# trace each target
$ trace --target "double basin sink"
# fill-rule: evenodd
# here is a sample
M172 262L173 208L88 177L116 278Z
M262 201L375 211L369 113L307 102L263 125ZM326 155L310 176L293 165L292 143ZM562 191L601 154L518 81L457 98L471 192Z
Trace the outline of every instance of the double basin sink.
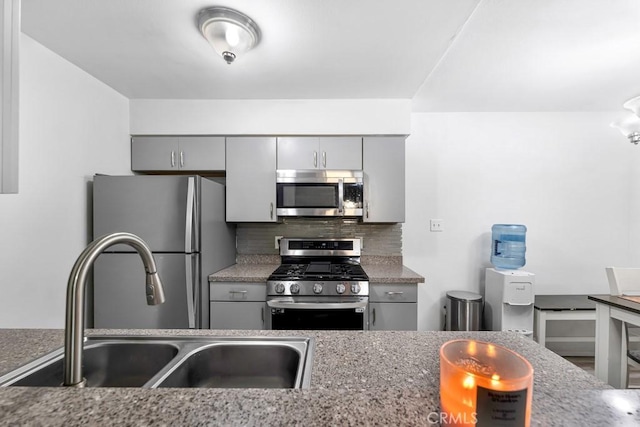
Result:
M310 388L314 338L177 336L160 337L138 336L102 336L85 338L83 357L83 375L86 379L86 387L133 387L152 388L175 387L225 388ZM29 386L56 387L61 385L63 376L63 349L59 349L1 377L0 386Z

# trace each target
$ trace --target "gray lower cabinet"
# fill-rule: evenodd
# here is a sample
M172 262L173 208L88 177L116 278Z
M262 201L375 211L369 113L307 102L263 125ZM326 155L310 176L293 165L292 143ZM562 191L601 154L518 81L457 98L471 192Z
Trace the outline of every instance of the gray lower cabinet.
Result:
M374 136L363 138L364 203L363 222L382 223L396 223L405 221L405 136Z
M210 329L245 329L258 330L265 329L266 303L266 286L264 282L258 283L210 282Z
M369 330L417 330L417 284L382 284L372 283L370 286L369 321Z
M210 136L134 136L131 141L131 170L140 172L151 171L225 171L225 138Z
M276 137L227 137L226 145L226 222L276 222Z

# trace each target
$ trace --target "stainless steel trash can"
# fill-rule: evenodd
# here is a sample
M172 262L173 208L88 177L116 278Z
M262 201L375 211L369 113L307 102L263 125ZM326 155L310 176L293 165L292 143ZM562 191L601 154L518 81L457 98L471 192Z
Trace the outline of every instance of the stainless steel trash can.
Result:
M477 331L481 330L481 326L483 302L483 298L480 294L464 291L447 291L446 320L446 331Z

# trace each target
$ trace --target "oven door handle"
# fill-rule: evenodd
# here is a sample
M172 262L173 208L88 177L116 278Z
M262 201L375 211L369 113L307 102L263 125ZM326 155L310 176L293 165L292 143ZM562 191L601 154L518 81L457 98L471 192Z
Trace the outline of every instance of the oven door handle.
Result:
M307 309L311 310L314 309L357 309L359 308L366 309L368 303L367 301L345 302L330 303L308 302L298 302L274 300L268 300L267 305L271 308L284 308Z

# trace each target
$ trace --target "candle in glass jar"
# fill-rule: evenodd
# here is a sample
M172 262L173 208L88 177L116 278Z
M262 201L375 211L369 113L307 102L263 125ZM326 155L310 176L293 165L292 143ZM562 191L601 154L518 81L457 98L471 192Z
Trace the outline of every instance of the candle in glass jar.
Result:
M530 418L533 377L533 370L530 363L520 355L508 349L491 343L469 340L456 340L445 343L440 350L440 389L441 423L446 426L498 426L503 425L528 427Z

